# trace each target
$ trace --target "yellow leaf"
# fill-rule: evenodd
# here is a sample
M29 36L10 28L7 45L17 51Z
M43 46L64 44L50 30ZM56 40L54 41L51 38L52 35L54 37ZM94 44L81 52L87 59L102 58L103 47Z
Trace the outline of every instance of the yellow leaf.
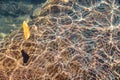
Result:
M30 32L28 24L24 21L23 22L22 27L23 27L24 37L26 41L30 36Z

